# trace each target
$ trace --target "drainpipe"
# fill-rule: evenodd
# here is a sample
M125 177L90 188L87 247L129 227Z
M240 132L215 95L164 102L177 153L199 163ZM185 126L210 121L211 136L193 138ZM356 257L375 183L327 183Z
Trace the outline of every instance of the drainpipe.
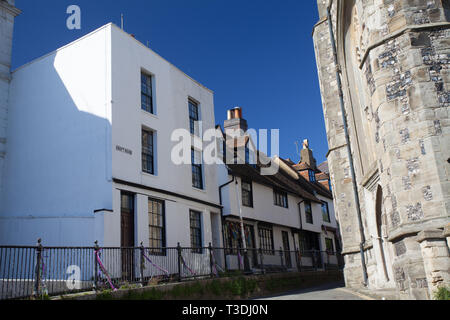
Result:
M300 226L300 230L303 230L303 227L302 218L300 205L306 201L304 200L303 200L297 204L299 211Z
M337 50L336 45L335 39L333 31L333 27L331 13L331 9L333 4L333 0L331 0L327 9L327 16L331 43L333 52L333 56L336 69L336 79L337 81L340 105L343 121L346 142L347 146L348 156L352 180L354 196L355 198L358 221L360 234L361 238L360 247L360 251L361 261L363 273L363 282L364 286L368 286L368 278L364 252L365 237L361 214L360 202L355 175L354 165L352 157L352 152L350 143L350 139L348 131L348 126L346 117L344 100L340 72L340 68L338 62Z
M219 198L221 207L220 210L221 217L222 231L222 238L224 249L225 247L225 242L224 227L224 223L223 206L222 193L222 189L230 184L235 181L235 177L236 176L232 175L232 180L231 180L224 184L219 187ZM225 253L225 248L224 251L224 256L225 270L227 270L227 261Z
M245 234L243 217L242 213L242 209L239 194L239 186L237 178L235 181L236 202L238 208L240 220L240 226L241 232L242 244L244 251L244 270L246 273L250 273L250 267L248 257L248 253Z
M305 200L301 200L303 201L300 201L297 205L299 212L300 229L300 230L298 233L300 239L300 232L303 231L303 225L302 220L301 209L300 205L305 202ZM294 241L294 246L296 246L295 243L295 237L293 233Z

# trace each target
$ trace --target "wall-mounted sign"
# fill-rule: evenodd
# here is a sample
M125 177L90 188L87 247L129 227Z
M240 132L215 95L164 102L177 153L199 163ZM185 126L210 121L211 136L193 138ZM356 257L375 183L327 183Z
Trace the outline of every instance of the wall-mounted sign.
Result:
M128 149L118 145L116 145L116 150L120 152L125 153L129 155L132 155L132 150Z

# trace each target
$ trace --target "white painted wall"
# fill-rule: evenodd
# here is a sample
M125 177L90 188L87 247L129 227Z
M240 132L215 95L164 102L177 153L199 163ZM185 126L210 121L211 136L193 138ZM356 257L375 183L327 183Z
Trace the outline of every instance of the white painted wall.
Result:
M253 182L253 208L242 206L241 187L241 178L237 176L238 184L239 203L242 209L242 215L244 218L253 219L270 223L277 224L299 228L299 212L297 204L302 200L290 194L288 196L289 208L286 208L275 206L273 202L273 188ZM239 216L239 211L236 200L236 185L234 182L223 189L224 215L232 215ZM231 180L232 176L229 176L227 181Z
M181 128L189 130L188 97L199 101L204 130L215 127L213 93L208 89L193 80L171 64L129 35L113 25L111 29L112 47L112 173L114 178L175 193L216 204L219 203L217 174L215 165L203 165L203 171L205 190L199 190L192 187L192 175L191 164L175 165L171 160L171 151L176 142L171 142L172 131ZM179 241L184 246L190 246L189 209L202 212L203 245L207 246L212 241L210 213L219 211L213 207L156 192L151 192L143 188L131 188L115 183L113 213L105 214L105 245L116 246L120 245L120 213L120 191L115 189L132 191L137 194L135 242L138 246L142 240L145 246L149 246L148 211L148 197L154 197L165 200L167 246L176 246ZM156 173L152 175L142 172L141 139L141 131L143 127L154 131ZM141 69L153 76L155 115L141 110ZM132 155L115 150L117 145L132 150Z
M8 0L8 3L1 1L0 4L0 80L0 193L2 192L4 180L5 161L6 155L7 133L8 106L9 94L9 88L11 76L10 71L13 33L14 23L14 17L20 12L14 6L14 0Z
M45 245L91 245L98 239L100 245L120 246L120 190L131 189L112 183L113 177L135 183L178 193L215 204L219 203L216 166L204 166L205 191L192 188L191 165L175 166L170 159L172 145L170 138L173 130L179 128L189 129L188 96L200 102L203 129L214 128L214 109L212 92L193 80L152 51L111 23L86 36L15 71L11 87L11 110L8 131L11 140L8 148L6 190L0 196L0 244L35 244L38 237L43 238ZM166 199L167 246L175 246L178 242L186 246L190 246L189 209L201 211L203 222L203 246L212 242L210 213L217 212L217 208L136 188L136 199L136 246L141 240L148 246L148 196ZM156 131L157 176L152 176L141 172L141 129L143 125ZM140 82L141 68L152 73L156 82L155 92L157 115L151 115L140 109ZM132 150L132 155L116 151L116 145ZM105 211L94 214L97 209L110 209L112 213Z
M188 97L200 102L201 116L204 131L215 127L213 93L209 90L190 78L178 69L132 37L113 25L112 30L112 44L113 106L112 111L113 127L112 131L113 147L113 174L115 178L174 192L219 204L218 187L218 180L215 165L204 165L205 190L197 190L192 187L192 173L190 164L184 165L176 165L170 161L171 152L176 143L171 141L172 132L176 129L183 128L189 131ZM143 126L157 132L157 175L151 175L141 172L141 130ZM142 69L154 75L156 116L141 110L141 73ZM115 150L116 144L133 151L132 156Z
M92 245L95 238L95 229L101 230L101 221L95 222L94 210L112 207L111 157L111 100L110 83L111 71L110 42L111 26L107 25L82 38L15 71L11 84L8 132L9 137L6 164L5 188L1 195L0 208L0 244L34 245L38 236L44 239L44 245Z

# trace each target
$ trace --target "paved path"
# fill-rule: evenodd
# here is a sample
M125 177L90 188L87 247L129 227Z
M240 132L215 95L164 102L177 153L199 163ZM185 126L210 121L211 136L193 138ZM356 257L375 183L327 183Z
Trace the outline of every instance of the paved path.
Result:
M312 288L288 292L284 294L276 296L262 298L256 300L373 300L373 299L358 293L352 291L345 288L342 284L338 283L334 283Z

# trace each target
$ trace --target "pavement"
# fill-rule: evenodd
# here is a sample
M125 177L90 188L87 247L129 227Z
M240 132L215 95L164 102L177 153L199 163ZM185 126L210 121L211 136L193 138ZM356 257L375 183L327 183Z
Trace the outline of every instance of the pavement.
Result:
M341 283L333 283L324 285L307 289L292 291L279 295L268 297L260 298L254 300L377 300L377 299L356 291L349 289L345 288L345 285Z

